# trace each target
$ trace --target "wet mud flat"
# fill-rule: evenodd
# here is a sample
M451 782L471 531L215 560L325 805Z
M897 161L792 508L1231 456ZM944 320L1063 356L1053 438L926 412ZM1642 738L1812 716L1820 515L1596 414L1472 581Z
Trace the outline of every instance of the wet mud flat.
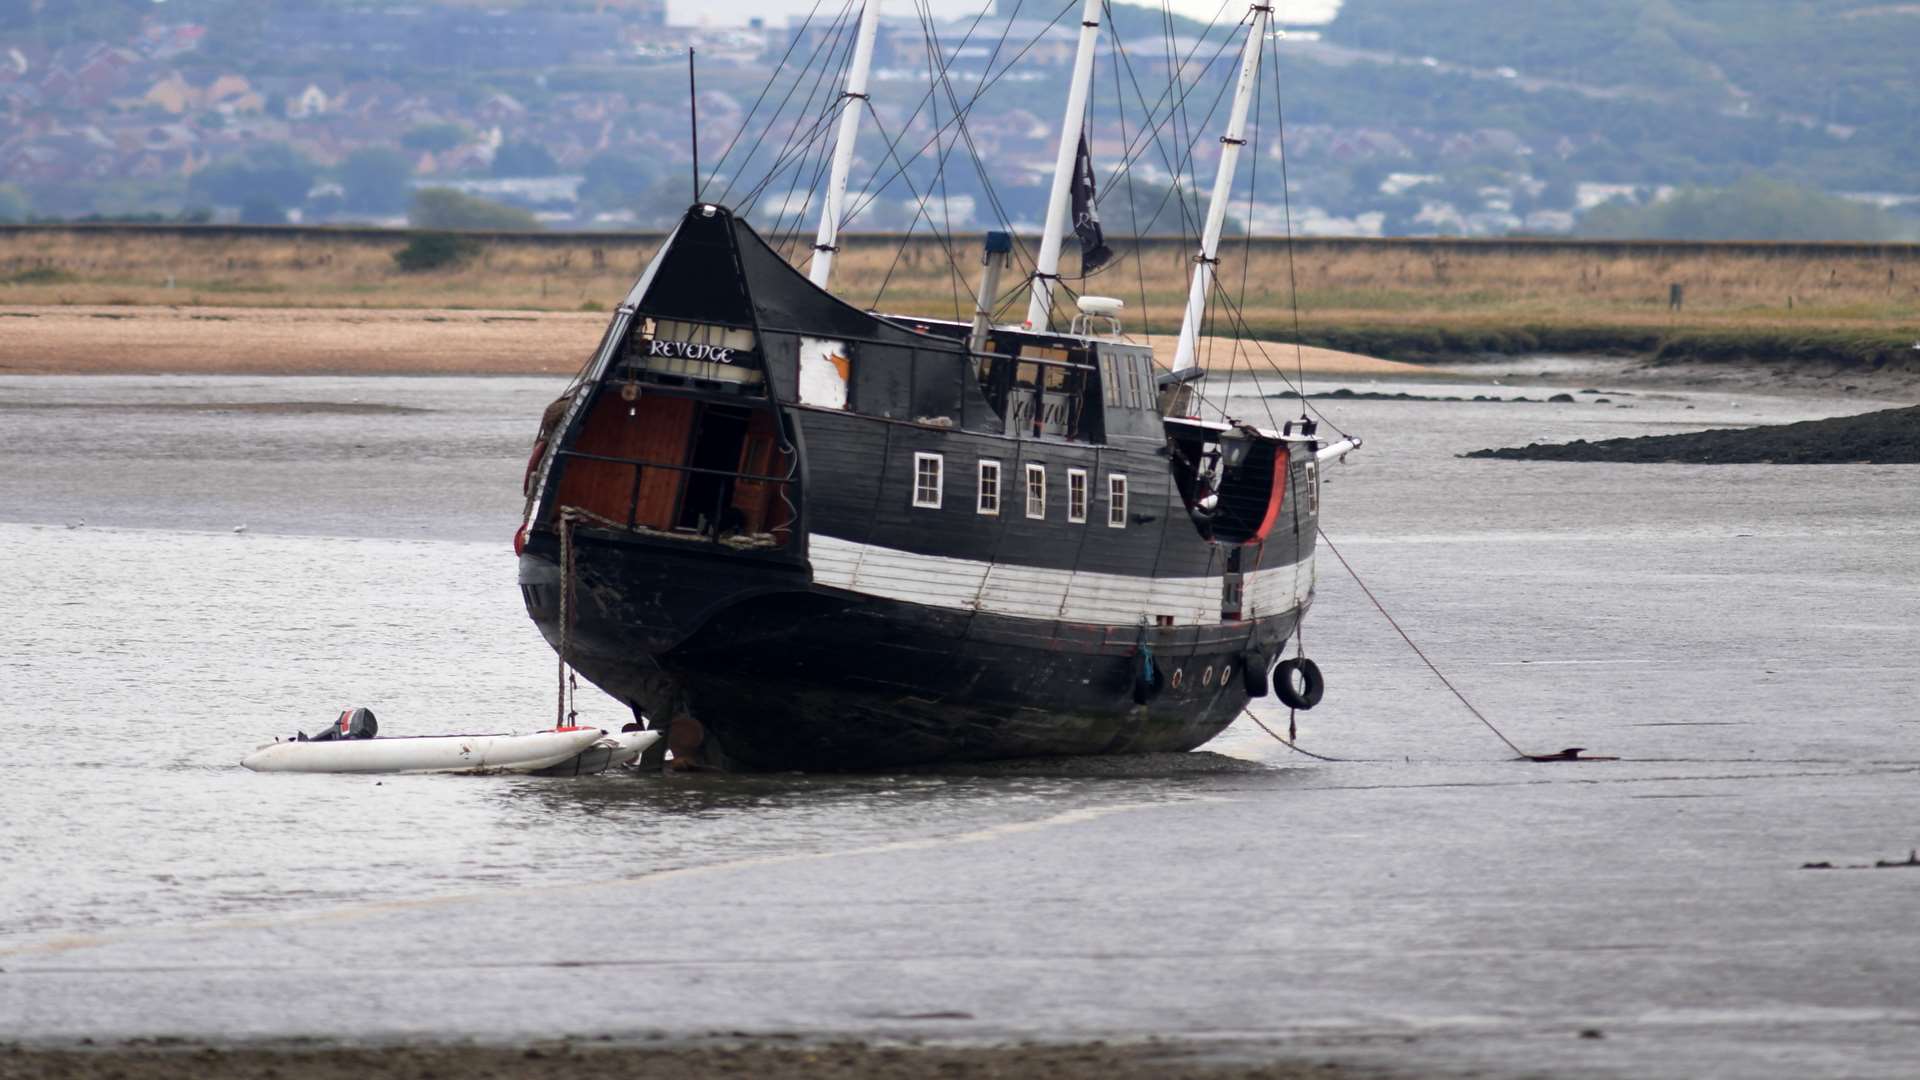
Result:
M1197 1056L1193 1050L1158 1041L1056 1045L1030 1044L966 1047L864 1042L614 1043L609 1040L510 1046L439 1044L374 1047L337 1047L291 1044L225 1046L167 1041L55 1049L0 1048L0 1080L220 1080L267 1077L279 1080L331 1080L512 1077L527 1080L703 1080L727 1077L904 1080L921 1077L1062 1080L1189 1078L1212 1080L1387 1080L1396 1073L1326 1061L1251 1064L1226 1054Z
M1368 447L1322 479L1331 536L1411 635L1519 745L1537 751L1579 744L1619 762L1520 764L1437 683L1328 555L1305 640L1332 683L1325 703L1299 719L1299 745L1342 761L1307 760L1244 723L1193 755L862 776L292 777L237 768L244 751L351 702L412 733L552 722L554 654L527 619L511 560L530 425L558 390L558 377L0 376L0 399L33 406L0 413L0 530L17 618L0 621L0 692L24 717L1 768L0 878L0 1080L26 1076L1175 1075L1355 1076L1320 1061L1426 1076L1911 1080L1920 1052L1920 926L1911 918L1920 873L1892 867L1920 841L1913 686L1920 685L1920 614L1913 585L1920 516L1901 470L1728 468L1523 467L1456 456L1474 448L1786 423L1912 402L1646 391L1582 365L1557 382L1396 381L1373 389L1444 397L1626 388L1635 407L1353 399L1324 410ZM371 414L274 412L273 403L360 403L415 410ZM583 719L618 727L628 710L582 686ZM1240 385L1235 414L1264 417L1270 381ZM232 403L264 408L113 411L114 405ZM1283 735L1290 718L1267 702L1253 713Z
M1920 406L1834 418L1736 429L1547 444L1471 451L1462 457L1536 461L1575 462L1721 464L1920 464Z

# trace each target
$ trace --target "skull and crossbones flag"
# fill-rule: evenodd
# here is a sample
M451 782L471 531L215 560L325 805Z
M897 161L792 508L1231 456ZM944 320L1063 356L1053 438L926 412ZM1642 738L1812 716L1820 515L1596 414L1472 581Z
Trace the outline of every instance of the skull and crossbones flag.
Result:
M1092 272L1109 261L1113 253L1104 243L1103 231L1095 204L1096 196L1095 183L1088 139L1083 131L1079 141L1072 186L1072 206L1074 230L1081 247L1081 271L1083 275Z

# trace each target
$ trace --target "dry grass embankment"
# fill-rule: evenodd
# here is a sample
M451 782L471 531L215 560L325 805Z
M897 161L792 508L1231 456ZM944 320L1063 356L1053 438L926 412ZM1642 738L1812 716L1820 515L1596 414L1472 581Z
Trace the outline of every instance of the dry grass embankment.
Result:
M1276 339L1292 337L1289 278L1299 281L1301 341L1361 353L1413 361L1478 353L1611 352L1679 360L1820 361L1868 366L1909 363L1920 314L1920 245L1639 243L1518 240L1313 240L1286 247L1270 240L1226 245L1219 277L1242 301L1241 317L1256 335ZM619 301L659 240L657 236L612 234L494 234L475 236L472 255L449 269L406 273L392 259L410 235L377 230L94 226L0 228L0 306L59 305L480 309L562 311L605 310ZM934 240L851 236L836 272L836 290L857 302L871 302L885 282L884 308L941 315L965 309L978 260L971 242L956 247L954 259ZM1085 284L1088 290L1126 298L1131 332L1173 330L1190 261L1184 244L1154 239ZM1681 310L1669 309L1669 285L1686 290ZM1216 333L1229 329L1228 316L1216 310Z

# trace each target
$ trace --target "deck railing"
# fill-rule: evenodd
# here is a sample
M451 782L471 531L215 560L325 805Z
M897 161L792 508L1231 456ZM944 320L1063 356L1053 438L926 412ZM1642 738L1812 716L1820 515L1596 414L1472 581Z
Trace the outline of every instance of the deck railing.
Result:
M796 478L697 467L686 464L654 461L605 455L575 450L560 450L561 457L631 468L633 472L623 524L627 530L675 534L688 539L687 532L675 527L660 529L638 523L638 513L642 481L647 469L676 473L680 478L672 501L676 509L681 506L685 490L685 476L700 475L772 485L779 493L789 515L784 523L765 526L759 535L773 536L783 530L790 531L796 523L797 509L787 494L787 489L798 482ZM706 519L707 527L692 533L717 544L722 543L720 523L734 489L724 483L716 489L712 513Z

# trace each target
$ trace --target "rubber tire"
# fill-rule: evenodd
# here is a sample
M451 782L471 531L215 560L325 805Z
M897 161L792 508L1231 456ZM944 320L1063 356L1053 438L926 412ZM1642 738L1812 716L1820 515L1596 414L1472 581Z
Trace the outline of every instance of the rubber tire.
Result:
M1315 661L1302 657L1296 657L1281 662L1273 671L1273 688L1277 697L1291 708L1303 711L1310 710L1321 701L1325 690L1324 679ZM1302 687L1296 692L1292 676L1296 671L1300 674Z
M1269 671L1271 664L1266 656L1258 653L1246 653L1241 658L1243 686L1249 698L1258 698L1267 696L1270 690Z

